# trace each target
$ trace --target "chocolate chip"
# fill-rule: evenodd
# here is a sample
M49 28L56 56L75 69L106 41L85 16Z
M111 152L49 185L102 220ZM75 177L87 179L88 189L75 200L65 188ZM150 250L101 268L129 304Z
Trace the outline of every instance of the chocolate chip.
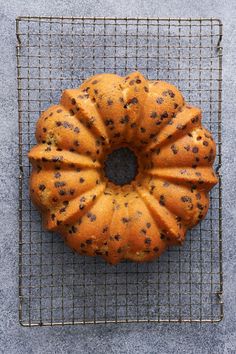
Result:
M164 91L163 90L162 95L166 97L167 95L168 97L168 91Z
M76 139L73 143L73 145L75 145L77 147L81 146L80 145L79 141L77 140Z
M137 104L138 103L138 99L135 97L131 99L130 102L132 104Z
M110 126L114 124L114 123L112 119L107 119L106 121L105 119L105 124L106 126Z
M164 195L160 195L159 201L160 205L164 206L165 204L165 199Z
M125 116L124 117L120 119L120 123L123 124L127 124L129 122L129 118L127 115Z
M113 104L113 100L112 99L109 99L108 98L107 103L109 106Z
M61 173L60 172L56 172L54 175L55 178L60 178L61 177Z
M147 222L149 223L146 223L147 228L150 228L151 227L151 223Z
M206 146L210 145L209 144L207 141L203 141L203 145Z
M66 211L66 208L64 207L60 209L59 212L62 213Z
M55 187L57 188L62 187L66 185L66 184L67 183L58 181L54 183Z
M129 221L129 219L125 217L123 217L122 220L123 223L128 223Z
M192 192L198 187L196 185L191 185L191 192Z
M181 199L182 202L190 202L191 204L192 200L191 197L187 196L182 196Z
M153 185L150 187L150 193L153 194L153 192L156 187Z
M170 183L166 181L162 183L164 184L163 185L164 187L168 187L170 184Z
M86 244L91 245L93 243L93 239L87 239L86 242Z
M108 231L108 226L105 226L102 231L102 233L104 233Z
M197 208L201 210L205 209L204 208L202 204L198 203L197 204Z
M67 121L65 121L62 123L64 127L65 128L73 129L73 125Z
M165 100L161 97L158 97L156 100L157 104L162 104L164 101Z
M91 213L90 211L89 213L88 211L87 216L90 220L92 222L96 220L96 215Z
M162 234L161 232L160 237L162 240L166 238L166 236L163 232Z
M191 121L193 123L197 123L199 119L199 118L200 117L196 116L192 118Z
M184 149L187 151L191 150L190 149L190 145L186 145L185 147L184 145Z
M55 112L60 113L62 112L62 109L59 109Z
M75 98L72 98L71 100L71 104L74 105L76 104L76 102Z
M178 150L175 144L173 144L172 146L171 144L171 149L173 153L173 154L177 154L178 152Z
M72 232L75 233L76 233L77 229L74 225L71 227Z
M79 183L83 183L85 180L82 176L79 181L81 182Z
M40 184L39 186L39 190L44 191L46 188L47 187L43 184Z
M161 113L161 119L169 118L168 117L168 112L165 111L165 113L164 111L162 115Z
M168 90L168 93L171 98L174 98L175 96L174 92L172 90Z
M197 148L196 146L192 148L192 152L194 153L198 153L199 150L198 147Z
M114 235L114 239L117 241L118 241L122 238L121 237L119 234L115 234L117 235Z
M201 194L198 192L196 195L196 199L199 200L201 199Z
M157 116L157 112L153 111L152 111L150 115L150 117L154 119L157 118L158 114Z
M151 243L151 239L150 238L146 238L144 242L146 242L144 243L150 245Z

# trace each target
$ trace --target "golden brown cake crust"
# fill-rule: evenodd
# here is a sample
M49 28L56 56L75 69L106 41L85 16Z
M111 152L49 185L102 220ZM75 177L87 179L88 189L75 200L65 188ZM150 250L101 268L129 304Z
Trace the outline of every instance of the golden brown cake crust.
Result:
M182 244L187 230L195 225L206 216L209 204L208 192L218 182L212 167L215 158L216 148L212 135L201 124L201 109L186 104L182 95L176 87L164 81L148 81L140 72L134 72L124 78L113 74L98 74L85 81L79 88L64 90L60 103L49 108L41 115L37 123L36 132L37 145L28 153L33 169L30 179L30 192L32 200L42 213L44 226L47 230L58 231L65 241L74 251L84 255L103 257L108 263L115 264L125 259L141 262L152 260L163 253L168 246ZM139 170L135 180L125 186L118 186L109 181L103 173L104 158L113 150L126 145L134 151L138 159Z

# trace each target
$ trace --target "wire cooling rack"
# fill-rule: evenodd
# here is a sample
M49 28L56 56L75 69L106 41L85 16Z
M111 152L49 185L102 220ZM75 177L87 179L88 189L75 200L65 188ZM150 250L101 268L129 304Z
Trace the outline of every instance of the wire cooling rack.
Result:
M18 95L19 109L19 161L20 167L19 216L19 313L20 323L25 326L100 323L141 322L218 322L223 318L222 284L221 191L221 181L212 191L210 197L210 208L206 218L200 225L188 233L184 246L172 248L154 262L147 264L139 264L124 262L116 266L107 265L100 259L79 256L72 253L64 244L58 235L47 232L42 229L40 216L30 201L28 185L30 170L27 153L35 143L34 133L36 122L41 112L53 103L58 103L62 89L79 86L83 80L94 73L113 72L123 76L136 68L150 79L160 79L169 81L178 86L189 103L202 107L204 124L211 130L217 143L217 153L215 168L220 176L221 158L221 104L222 82L222 25L219 19L76 18L55 17L20 17L16 19Z

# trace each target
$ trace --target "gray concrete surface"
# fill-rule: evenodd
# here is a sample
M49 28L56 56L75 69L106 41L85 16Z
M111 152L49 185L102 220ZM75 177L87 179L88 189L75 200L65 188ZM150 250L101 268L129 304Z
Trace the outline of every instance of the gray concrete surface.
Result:
M0 297L1 301L0 322L0 352L7 353L163 353L236 353L236 276L235 251L236 247L235 232L236 210L235 204L236 186L235 170L236 130L235 118L236 104L235 98L236 86L236 2L232 0L218 1L209 0L203 1L184 0L180 2L167 0L163 1L119 0L73 1L69 0L65 1L54 0L48 1L39 1L14 0L14 1L0 1L0 37L1 41L0 70L0 114L1 120L0 137L1 141L0 150L1 167L0 172L1 233L0 252ZM224 25L223 96L223 176L224 190L223 194L224 286L225 317L221 323L199 325L195 324L151 325L146 324L132 325L107 325L48 328L23 328L18 323L18 315L17 311L18 301L17 274L18 270L17 219L17 177L18 173L17 160L17 103L15 49L15 19L17 15L22 15L117 16L202 17L217 17L222 19Z

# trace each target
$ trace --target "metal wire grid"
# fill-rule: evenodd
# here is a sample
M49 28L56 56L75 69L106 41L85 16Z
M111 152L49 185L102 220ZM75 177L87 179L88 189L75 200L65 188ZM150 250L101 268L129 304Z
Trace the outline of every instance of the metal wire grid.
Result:
M171 248L157 261L147 264L138 264L124 262L116 266L106 265L102 260L74 255L64 244L58 235L46 232L42 229L40 216L29 199L28 180L30 169L27 153L35 143L34 133L36 121L41 112L53 103L58 103L62 89L79 86L86 77L101 72L114 72L122 76L137 68L150 79L163 79L176 84L189 102L202 107L205 126L211 130L217 143L217 154L215 166L219 174L221 163L221 108L222 76L222 23L216 19L81 18L51 17L21 17L16 19L19 120L19 162L20 166L19 217L19 298L20 302L19 311L20 324L27 326L70 324L134 322L219 322L223 316L222 287L221 182L212 190L210 198L210 209L206 218L200 225L188 233L186 241L182 248Z

